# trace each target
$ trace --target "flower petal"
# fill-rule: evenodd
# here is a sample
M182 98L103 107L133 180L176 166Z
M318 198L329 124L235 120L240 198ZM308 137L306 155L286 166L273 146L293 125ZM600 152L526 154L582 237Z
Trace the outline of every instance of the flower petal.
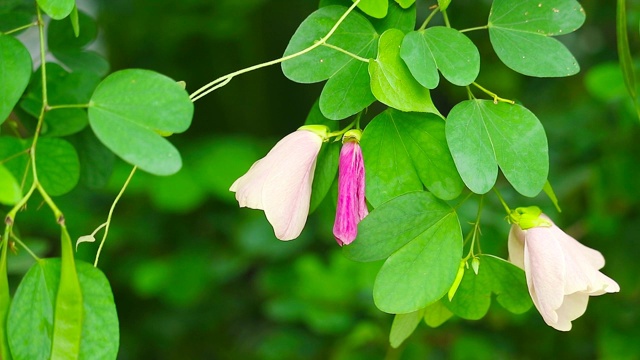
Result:
M508 245L509 261L520 268L524 270L524 231L517 224L513 224L511 227L508 238Z
M361 148L357 142L353 141L344 142L340 155L338 186L338 198L333 233L336 240L340 246L350 244L357 237L357 225L368 213L365 200L364 165Z
M564 297L565 271L565 264L561 246L557 240L557 234L549 227L537 227L525 231L524 264L528 287L537 308L547 323L555 323L559 320L556 311L562 304Z
M572 326L571 322L584 314L588 305L589 295L582 293L576 293L565 296L562 305L556 312L558 315L558 321L555 323L546 322L549 325L560 331L567 331L571 330Z

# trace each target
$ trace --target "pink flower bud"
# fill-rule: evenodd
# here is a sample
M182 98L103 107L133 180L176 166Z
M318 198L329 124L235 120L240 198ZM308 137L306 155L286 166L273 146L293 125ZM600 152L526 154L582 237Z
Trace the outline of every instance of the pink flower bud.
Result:
M335 221L333 231L334 237L340 246L349 244L357 237L357 224L369 213L365 201L365 171L361 148L357 140L349 139L343 146L340 153L338 187L338 197Z
M619 284L599 271L606 263L601 253L583 245L560 229L545 215L541 213L540 218L544 219L540 225L524 230L517 224L513 224L510 230L508 244L510 261L525 270L528 288L534 304L548 325L558 330L569 331L572 326L571 322L585 313L589 297L620 291Z
M265 157L255 162L245 175L236 180L229 189L235 193L240 206L264 210L267 219L273 227L277 238L281 240L291 240L297 238L303 229L309 212L311 189L313 181L317 157L327 132L326 127L322 129L308 129L304 127L281 139Z

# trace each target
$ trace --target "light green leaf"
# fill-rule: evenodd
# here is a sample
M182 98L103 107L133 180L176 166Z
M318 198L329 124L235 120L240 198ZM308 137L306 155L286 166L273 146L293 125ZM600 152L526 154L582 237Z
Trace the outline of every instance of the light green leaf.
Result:
M387 15L381 19L371 19L370 21L377 31L380 34L389 29L394 28L403 31L404 33L408 33L414 30L416 25L416 6L408 6L404 8L400 6L397 2L390 2Z
M499 165L507 179L517 191L523 195L531 197L535 196L542 190L547 178L549 165L547 141L544 129L535 115L525 108L517 104L513 105L501 102L497 104L487 100L470 100L459 103L450 111L446 124L446 137L457 168L465 184L475 193L483 194L490 190L496 182Z
M573 56L565 46L557 40L550 37L569 33L574 31L583 24L585 17L584 11L578 2L574 0L524 0L514 3L508 0L494 0L488 23L490 39L498 57L510 68L525 75L541 77L560 77L573 75L579 71L579 66Z
M448 148L445 136L445 122L439 117L433 114L415 113L405 113L392 109L385 111L372 120L366 128L361 142L365 161L367 184L367 199L374 207L392 198L410 191L422 190L421 183L437 197L447 200L457 197L463 189L463 184Z
M418 325L421 321L424 315L424 309L420 309L420 310L405 314L399 314L395 315L390 331L389 340L391 347L398 348L415 330Z
M28 51L21 42L10 36L0 34L0 125L6 120L27 87L31 76L32 68L31 56Z
M437 0L440 11L446 11L451 2L451 0Z
M424 319L427 325L433 328L439 327L441 325L453 316L453 313L442 303L449 300L443 300L435 302L431 304L425 308Z
M112 151L126 161L139 167L143 170L156 175L169 175L178 171L182 165L180 154L159 132L179 133L185 131L190 125L193 113L193 104L185 90L177 83L168 77L148 70L131 69L119 71L110 75L100 83L93 94L88 112L90 125L100 141Z
M359 4L358 3L358 8L368 15L375 18L383 18L387 15L388 7L388 0L361 0Z
M375 100L370 90L368 70L365 62L356 59L332 47L343 49L365 59L373 57L376 52L378 35L369 21L362 15L352 12L345 19L327 41L328 46L322 45L305 54L286 61L282 63L282 70L286 77L294 81L302 83L312 83L329 79L322 92L320 102L320 109L327 118L334 120L339 120L360 112ZM348 8L341 6L327 6L319 9L304 20L290 40L284 55L287 56L308 48L327 35L331 29Z
M22 197L22 192L19 183L13 175L5 166L0 163L0 203L6 205L15 205Z
M79 159L75 149L68 141L58 138L41 138L38 142L36 148L36 167L39 181L50 196L56 196L62 195L72 190L78 183L80 171Z
M457 214L450 206L426 192L413 192L398 197L381 205L370 213L358 226L358 238L349 246L344 248L343 253L349 258L356 261L375 261L388 257L377 276L374 286L374 302L380 310L390 313L406 313L418 310L439 299L448 291L455 277L462 252L462 236Z
M477 78L480 67L480 56L476 47L470 39L458 31L447 27L435 26L422 31L409 33L404 38L401 46L400 55L418 82L425 87L432 89L438 86L439 78L436 68L438 68L449 82L459 86L465 86L470 84Z
M560 212L562 211L559 205L558 199L549 181L547 181L544 186L543 189L546 195L547 195L554 205L557 211Z
M371 79L371 90L375 97L381 102L391 107L404 111L428 112L439 114L432 101L430 95L429 90L416 81L404 62L400 57L400 46L404 37L404 33L396 29L391 29L384 32L379 39L378 54L377 58L373 61L369 61L369 72Z
M402 8L406 8L405 9L409 7L415 3L415 0L395 0L395 2L399 4Z
M505 260L489 255L480 255L479 260L479 267L477 276L471 267L466 269L462 282L451 302L444 300L444 304L456 315L468 320L477 320L485 316L489 309L491 301L491 293L497 294L496 300L508 311L518 314L525 312L533 305L528 290L524 271Z
M10 310L8 322L9 341L15 359L48 359L51 353L54 310L60 280L61 262L57 259L43 259L33 265L20 283ZM82 314L83 318L79 359L116 359L119 343L119 332L118 319L112 293L107 279L101 271L89 264L80 261L76 262L79 285L82 292Z
M54 20L58 20L62 19L66 17L71 13L75 6L75 0L37 0L39 7L48 15Z

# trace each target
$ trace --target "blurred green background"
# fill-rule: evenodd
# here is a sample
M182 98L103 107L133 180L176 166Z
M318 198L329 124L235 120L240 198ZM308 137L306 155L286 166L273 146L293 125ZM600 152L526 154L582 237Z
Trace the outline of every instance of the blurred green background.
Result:
M322 84L304 85L287 81L277 65L237 77L227 86L196 102L194 123L188 132L171 137L184 156L184 169L174 176L160 178L138 173L117 207L100 265L111 282L119 314L121 334L120 359L585 359L640 359L640 286L637 281L640 250L640 123L627 95L617 63L615 28L615 1L582 1L588 20L577 32L560 38L576 56L583 68L577 76L557 79L526 78L513 72L497 61L484 30L468 34L482 52L482 64L479 83L504 97L517 99L536 114L545 126L550 143L551 179L564 212L558 214L546 196L530 199L517 196L503 180L499 186L512 207L537 204L570 234L603 253L608 262L603 271L621 285L621 293L592 298L586 314L576 321L570 333L561 333L545 325L535 308L517 317L495 305L481 321L451 320L435 330L422 323L400 349L390 349L387 338L393 316L379 312L372 302L372 285L380 263L362 264L345 260L331 233L334 210L332 194L310 218L301 238L290 242L277 241L262 212L239 208L228 187L279 139L301 125L320 92ZM96 16L100 29L99 49L108 57L113 71L124 68L148 68L186 82L189 93L220 76L251 65L280 57L299 23L317 8L317 0L104 0L86 3ZM103 190L80 188L56 201L65 213L72 238L86 234L105 221L108 209L131 168L116 160L112 180ZM56 225L47 209L34 209L19 220L26 237L40 253L58 254ZM495 198L483 215L483 250L506 258L507 223ZM448 14L455 29L485 25L491 1L453 1ZM443 84L431 95L443 114L466 97L465 89ZM639 2L629 3L629 27L632 50L640 49L638 30ZM98 244L81 244L78 257L92 262ZM14 285L29 262L10 259ZM428 3L418 0L419 23L426 17ZM461 211L462 222L474 219L473 205ZM380 109L374 106L364 119L371 119Z

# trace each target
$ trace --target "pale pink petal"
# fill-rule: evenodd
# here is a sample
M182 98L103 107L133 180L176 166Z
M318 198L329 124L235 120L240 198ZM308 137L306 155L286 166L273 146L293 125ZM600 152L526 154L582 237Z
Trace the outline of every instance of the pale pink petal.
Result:
M316 161L323 140L315 133L308 131L300 130L288 135L287 143L276 145L273 150L279 156L265 157L264 161L269 160L268 164L271 168L264 183L262 193L262 202L266 217L273 227L277 238L281 240L291 240L298 237L305 225L309 210L311 191Z
M524 260L527 282L530 292L534 289L537 298L534 302L537 308L546 320L553 322L557 322L558 317L555 311L561 306L564 298L565 270L565 265L561 246L558 243L553 232L547 227L538 227L525 230L525 241Z
M519 225L513 224L510 230L508 240L508 245L509 261L520 268L524 270L524 230L520 229Z
M240 206L264 210L267 219L273 227L277 238L284 240L290 240L295 238L301 233L307 218L316 159L322 144L322 138L314 132L303 130L299 130L288 135L278 142L265 157L254 163L247 173L233 183L230 190L236 192L236 197Z
M560 331L567 331L571 330L572 326L571 322L584 314L588 305L589 295L582 293L576 293L565 296L562 305L556 312L558 315L558 321L555 323L546 322L549 325Z

